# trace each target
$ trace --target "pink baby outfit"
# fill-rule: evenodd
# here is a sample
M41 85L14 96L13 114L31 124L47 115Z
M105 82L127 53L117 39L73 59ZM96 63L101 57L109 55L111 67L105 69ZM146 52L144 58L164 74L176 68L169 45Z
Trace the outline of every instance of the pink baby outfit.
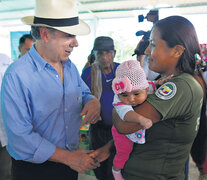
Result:
M117 70L116 71L116 77L113 81L112 84L112 88L115 94L113 104L116 111L122 120L124 120L124 117L128 111L133 111L133 109L131 105L127 105L121 102L119 98L118 99L118 94L122 93L123 92L130 92L134 90L142 90L148 88L149 86L145 73L141 66L139 62L135 60L131 60L125 62L118 66ZM127 135L125 135L119 134L115 127L113 125L112 129L112 133L114 140L114 141L116 148L116 154L114 158L113 165L121 169L123 168L125 163L128 159L133 147L133 142L142 144L145 143L145 129L142 129L134 133ZM152 82L152 86L154 90L154 85Z
M113 105L116 111L122 120L124 120L124 116L125 116L127 112L132 111L134 111L131 105L127 105L121 102L117 95L114 96ZM143 144L145 143L145 130L144 128L140 130L131 134L126 135L131 141L136 143Z
M116 130L114 126L112 126L112 133L114 141L114 142L116 149L116 154L113 161L114 166L119 167L117 168L123 169L124 166L129 157L130 154L133 148L133 142L125 135L119 134L117 130Z

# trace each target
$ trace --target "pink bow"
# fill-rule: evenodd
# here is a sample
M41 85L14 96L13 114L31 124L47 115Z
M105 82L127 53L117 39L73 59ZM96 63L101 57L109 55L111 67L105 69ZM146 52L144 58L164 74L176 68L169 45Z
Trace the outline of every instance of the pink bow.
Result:
M114 84L116 91L118 91L122 89L124 89L124 83L122 82L118 82L120 83L116 83Z
M115 94L119 94L123 92L130 92L132 89L131 81L126 77L122 78L115 78L112 83L112 88Z

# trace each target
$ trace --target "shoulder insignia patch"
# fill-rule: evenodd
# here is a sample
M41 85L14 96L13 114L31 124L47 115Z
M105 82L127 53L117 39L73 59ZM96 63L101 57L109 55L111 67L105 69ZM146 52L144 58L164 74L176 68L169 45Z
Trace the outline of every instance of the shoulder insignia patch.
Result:
M176 85L172 82L168 82L164 84L155 92L155 95L161 99L166 100L170 99L176 94L177 90L177 89Z

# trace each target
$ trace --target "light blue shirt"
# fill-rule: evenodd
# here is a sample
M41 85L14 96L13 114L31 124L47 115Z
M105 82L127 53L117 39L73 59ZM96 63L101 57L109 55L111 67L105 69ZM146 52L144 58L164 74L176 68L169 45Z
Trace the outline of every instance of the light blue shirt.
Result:
M3 78L1 96L2 94L2 102L1 104L3 120L8 138L8 144L7 149L11 156L17 160L23 160L35 163L44 163L55 151L56 147L67 149L72 151L77 149L79 142L78 134L81 120L80 114L84 105L94 97L90 94L90 90L81 78L75 65L68 59L68 61L62 63L64 68L64 86L56 70L40 56L33 46L29 52L11 65L9 67Z

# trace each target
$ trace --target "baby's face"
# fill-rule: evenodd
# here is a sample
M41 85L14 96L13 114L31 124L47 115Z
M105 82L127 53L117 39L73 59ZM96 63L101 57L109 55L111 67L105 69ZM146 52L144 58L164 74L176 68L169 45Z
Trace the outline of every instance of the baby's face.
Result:
M135 106L139 104L141 104L146 100L147 96L147 89L143 90L136 90L129 92L124 92L120 94L118 94L118 96L123 103L129 105Z

